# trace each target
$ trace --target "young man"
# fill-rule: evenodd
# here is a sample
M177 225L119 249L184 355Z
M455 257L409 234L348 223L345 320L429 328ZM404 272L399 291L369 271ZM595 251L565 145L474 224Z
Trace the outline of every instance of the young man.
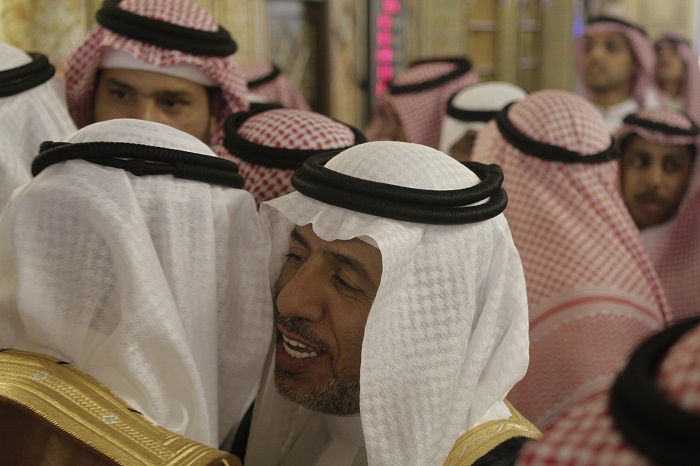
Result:
M220 159L201 141L169 126L140 120L117 119L86 126L61 143L48 144L33 163L34 179L16 191L0 219L0 347L43 353L69 363L98 380L153 423L212 447L218 447L226 435L236 426L254 396L270 340L272 318L270 284L268 277L269 237L257 214L253 197L240 188L243 182L233 161Z
M68 112L49 82L56 71L44 55L36 54L30 55L8 44L0 43L0 153L0 211L1 213L13 190L31 179L31 162L38 152L40 144L46 140L54 140L62 138L76 129Z
M678 111L684 111L696 121L700 120L700 71L697 60L697 55L686 38L674 33L666 33L657 40L654 45L657 57L655 72L656 82L663 94L666 106Z
M615 17L597 17L589 21L582 36L577 39L576 46L577 63L585 97L592 101L601 112L611 133L619 127L624 116L641 108L654 108L660 106L660 98L654 86L653 74L655 59L653 48L646 36L646 32L638 26L624 19Z
M637 229L630 217L619 193L619 170L617 147L600 114L591 103L568 92L551 90L532 93L521 101L506 107L481 131L473 156L474 160L501 165L505 175L504 185L509 195L509 207L506 216L522 260L527 286L530 322L530 366L525 377L511 392L511 399L540 429L549 425L569 406L592 394L607 388L632 349L649 333L662 328L671 320L671 313L660 282Z
M621 170L621 188L623 197L631 215L640 230L673 309L675 319L700 314L700 303L694 292L694 285L700 278L700 251L697 240L698 220L697 199L700 180L696 159L697 147L700 140L700 129L688 115L670 110L661 109L657 110L642 110L625 118L624 123L617 134L622 151Z
M446 114L441 125L440 150L461 161L466 161L470 160L473 145L480 130L507 104L524 98L527 94L521 87L505 82L485 82L471 85L457 91L447 102Z
M275 340L254 411L246 464L317 465L454 464L512 456L526 438L537 437L537 431L504 400L510 389L525 373L528 356L526 296L521 266L502 212L506 201L498 168L473 164L472 171L438 150L414 144L395 142L370 142L347 149L323 165L329 155L310 157L292 179L298 191L261 205L261 214L269 226L274 247L271 276L277 277L275 306L277 319Z
M223 138L222 124L225 118L233 112L248 109L246 82L237 65L230 57L238 47L227 31L219 26L208 12L190 0L155 0L151 1L125 0L119 1L106 1L96 15L98 24L91 29L86 39L68 59L66 73L66 93L69 110L79 128L93 122L116 118L136 118L163 123L186 132L213 146Z
M465 58L439 58L421 60L413 63L408 67L397 74L381 97L364 132L370 141L387 140L410 142L438 148L440 140L440 126L445 113L447 100L459 89L479 82L479 78L470 61Z

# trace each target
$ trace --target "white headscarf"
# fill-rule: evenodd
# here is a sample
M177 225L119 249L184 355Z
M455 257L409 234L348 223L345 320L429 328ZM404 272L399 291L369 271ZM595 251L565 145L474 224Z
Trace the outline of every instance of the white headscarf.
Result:
M13 189L31 180L30 163L38 153L40 144L45 140L57 140L74 131L75 127L63 103L49 81L32 88L15 95L0 98L0 213L7 202ZM31 62L32 58L21 50L8 44L0 43L0 72L20 67Z
M295 225L312 224L314 232L325 241L359 238L379 248L382 258L382 279L366 324L362 349L360 384L360 414L369 465L442 465L459 435L482 422L511 416L502 401L514 384L524 376L528 361L527 310L523 270L503 214L483 222L460 225L430 225L392 220L329 205L295 192L261 205L261 214L270 226L272 241L271 278L277 280L289 245L289 233ZM478 178L460 163L435 149L415 144L385 141L365 143L346 150L327 163L326 168L362 179L431 190L449 190L476 185ZM266 379L257 400L246 462L255 465L280 464L310 417L322 417L281 397L274 388L274 352L270 354Z
M505 82L484 82L470 85L458 91L452 97L448 103L447 113L442 121L439 150L449 154L450 148L469 130L479 131L485 126L485 121L459 119L450 115L449 105L461 110L480 112L491 112L495 113L502 109L506 104L523 99L528 94L521 87Z
M254 199L246 191L161 175L139 177L120 169L95 164L82 160L72 160L51 165L15 193L0 222L0 346L48 354L71 363L96 378L157 424L210 446L216 446L242 416L255 393L271 336L271 298L266 264L269 256L269 236L257 214ZM88 126L66 139L73 144L95 141L129 142L214 156L212 151L196 138L162 124L136 120L116 119Z

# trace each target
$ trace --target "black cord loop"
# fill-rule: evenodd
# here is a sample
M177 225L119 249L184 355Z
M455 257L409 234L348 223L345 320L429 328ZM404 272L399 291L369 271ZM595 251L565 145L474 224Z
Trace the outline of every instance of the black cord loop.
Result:
M48 59L45 55L34 52L27 53L33 59L30 63L11 69L0 71L0 97L5 97L15 95L40 85L46 82L54 76L55 72L55 68L49 63Z
M587 22L588 25L599 23L605 23L605 22L618 24L626 27L631 28L636 30L645 36L648 35L645 29L638 25L624 20L620 18L615 17L603 16L595 16L597 17L590 18Z
M455 105L454 100L461 91L461 90L453 94L448 101L446 111L447 115L457 120L465 122L487 122L494 118L498 112L498 110L469 110L460 108Z
M564 162L569 163L586 163L590 164L607 162L618 158L620 154L615 140L611 135L611 143L609 147L599 153L583 156L575 152L562 147L538 141L530 138L515 127L508 117L508 112L513 103L507 105L497 114L496 119L497 125L500 132L509 144L525 154L548 161Z
M645 119L634 114L630 114L623 119L623 123L664 133L669 135L694 137L700 135L700 128L692 118L688 115L684 114L691 123L691 128L685 128L674 126L660 122Z
M179 178L236 188L244 188L244 179L238 172L238 165L233 161L211 156L183 151L139 144L116 142L102 142L68 143L47 141L41 144L40 153L32 162L32 173L35 177L44 169L53 164L69 160L82 159L92 163L126 170L137 176L162 175L170 175Z
M237 44L226 29L220 26L217 32L194 29L139 15L118 7L119 0L104 0L102 7L96 14L97 21L103 26L117 33L127 37L169 49L179 50L183 52L196 55L226 57L234 54L237 50Z
M429 63L452 63L456 65L455 69L445 74L430 80L413 84L399 85L395 84L393 80L388 83L387 91L392 95L396 95L420 92L426 90L437 87L461 76L466 74L471 70L472 66L471 62L464 58L443 58L441 59L425 59L414 62L409 65L409 68L418 65Z
M498 165L486 165L475 162L464 162L465 166L475 173L483 181L475 186L462 189L441 191L410 188L356 178L325 168L324 164L336 154L326 153L310 157L292 176L292 185L302 194L326 203L355 211L392 219L416 223L454 225L480 222L494 217L503 212L507 204L507 194L501 186L504 174ZM482 204L468 205L485 200Z
M272 69L269 73L254 80L248 81L248 89L252 90L265 84L272 81L280 75L281 71L277 66L273 64Z

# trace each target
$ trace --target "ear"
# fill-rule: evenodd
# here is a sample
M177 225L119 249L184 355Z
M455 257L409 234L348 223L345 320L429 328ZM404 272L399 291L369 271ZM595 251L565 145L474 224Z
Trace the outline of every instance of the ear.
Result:
M220 90L218 89L214 92L214 96L210 100L209 111L210 115L209 120L209 134L214 134L217 128L219 114L223 104L221 99L223 98Z

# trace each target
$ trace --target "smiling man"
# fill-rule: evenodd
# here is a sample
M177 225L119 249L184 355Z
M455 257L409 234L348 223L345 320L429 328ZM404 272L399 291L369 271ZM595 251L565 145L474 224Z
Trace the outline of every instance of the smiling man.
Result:
M577 64L585 96L596 105L603 115L610 132L614 132L619 126L624 116L641 108L652 108L660 106L660 98L654 84L653 76L655 60L654 50L643 29L625 19L616 17L599 17L590 19L583 34L576 42Z
M513 385L524 375L528 360L527 311L523 272L506 223L501 213L506 203L500 168L476 164L466 167L445 154L422 145L389 141L359 144L333 157L324 153L308 159L291 180L298 191L262 204L260 211L270 229L273 245L271 276L277 277L275 306L277 315L276 336L254 411L246 465L358 465L471 463L513 456L527 438L537 437L538 431L504 399Z
M237 50L237 44L226 30L219 26L209 12L190 0L106 0L96 15L98 24L93 27L85 40L68 59L66 73L66 95L70 112L79 128L94 122L118 118L129 118L153 121L171 126L188 133L213 146L223 139L222 123L229 114L248 108L247 88L245 80L239 68L230 56Z

